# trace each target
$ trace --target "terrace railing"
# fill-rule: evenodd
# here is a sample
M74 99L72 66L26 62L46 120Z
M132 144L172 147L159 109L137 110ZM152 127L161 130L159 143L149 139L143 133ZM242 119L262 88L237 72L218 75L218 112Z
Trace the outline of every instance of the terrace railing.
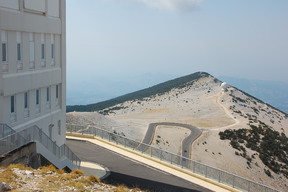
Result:
M8 126L4 124L0 124L0 155L2 155L6 154L27 144L31 142L38 142L40 143L48 150L60 160L66 158L72 161L72 162L75 166L80 167L81 161L70 149L66 144L59 146L48 137L39 127L35 126L30 127L21 131L17 132ZM45 154L41 154L44 155L45 157Z
M66 124L67 132L92 135L113 143L120 145L138 152L171 164L200 175L218 182L225 184L234 188L242 191L253 192L281 192L277 190L260 183L255 182L239 176L198 162L169 152L131 139L125 137L103 129L96 127L90 125L86 126L70 124Z

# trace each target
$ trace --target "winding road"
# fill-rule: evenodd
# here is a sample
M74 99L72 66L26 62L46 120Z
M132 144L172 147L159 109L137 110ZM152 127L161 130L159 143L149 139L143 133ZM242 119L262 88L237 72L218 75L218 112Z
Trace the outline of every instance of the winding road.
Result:
M191 134L183 140L182 145L182 156L190 159L191 151L191 147L193 142L201 135L202 131L202 130L194 126L190 125L177 123L167 122L160 122L158 123L153 123L149 124L149 126L145 136L142 142L143 143L149 145L151 144L154 137L155 131L157 126L161 125L168 126L175 126L189 129L190 131L191 129Z

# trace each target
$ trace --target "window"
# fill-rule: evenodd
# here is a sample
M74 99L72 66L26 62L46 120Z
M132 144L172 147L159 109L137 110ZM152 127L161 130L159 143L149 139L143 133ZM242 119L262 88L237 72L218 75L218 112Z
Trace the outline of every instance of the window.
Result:
M54 40L54 36L55 35L51 34L51 65L54 65L56 63L54 62L55 56L55 49Z
M35 62L34 64L35 58L35 48L34 37L33 33L29 33L29 43L30 59L30 69L34 68L35 66Z
M50 100L50 89L51 88L47 87L46 92L46 101L49 102Z
M21 46L22 40L21 36L21 32L18 32L16 33L17 45L16 47L17 55L16 55L18 63L17 64L17 68L18 70L22 70L23 68L23 67L21 60L22 60L21 56L22 58L21 54L22 56L21 50L22 52Z
M20 61L21 61L21 44L19 43L17 43L17 60Z
M58 134L61 135L61 120L58 120Z
M43 42L41 45L41 59L44 60L45 60L45 45Z
M46 55L45 52L45 34L41 34L41 61L42 59L41 63L41 67L45 67L46 66L45 55Z
M39 105L40 101L40 90L38 88L36 91L36 105Z
M36 89L36 113L40 113L40 89Z
M1 35L2 47L2 62L5 62L3 63L7 62L7 32L5 31L1 31Z
M7 47L6 43L2 43L2 62L7 62Z
M49 138L52 139L52 129L54 125L52 124L50 124L49 127Z
M11 113L15 113L15 96L11 96L10 99L11 109Z
M54 57L54 44L51 44L51 58L53 61Z
M24 108L27 109L28 107L28 92L25 92L24 95Z
M59 97L59 85L56 85L56 99L60 98Z
M30 41L30 62L34 62L35 58L35 45L33 41Z

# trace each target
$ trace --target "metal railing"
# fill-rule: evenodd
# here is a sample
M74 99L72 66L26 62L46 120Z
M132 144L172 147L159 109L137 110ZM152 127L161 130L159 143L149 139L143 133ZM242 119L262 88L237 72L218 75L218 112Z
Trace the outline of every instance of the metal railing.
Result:
M35 142L35 141L40 143L48 150L52 153L60 160L66 157L67 158L72 161L75 166L80 167L81 161L70 149L66 144L59 146L54 142L38 127L36 125L23 130L18 132L16 132L11 128L8 126L4 124L0 124L0 133L2 130L4 134L0 135L1 136L3 135L4 137L0 138L0 155L6 154L18 148L31 142Z
M12 134L15 133L15 130L14 130L7 125L5 124L0 124L0 139Z
M239 190L243 191L252 192L281 192L277 190L267 186L244 178L228 172L218 169L178 155L165 151L137 141L133 140L103 129L88 125L89 126L85 126L70 124L66 124L67 132L73 132L81 134L87 134L99 137L110 142L120 145L150 156L151 157L156 158L160 160L182 168L183 169L188 170L194 173L201 175L205 177L227 185Z

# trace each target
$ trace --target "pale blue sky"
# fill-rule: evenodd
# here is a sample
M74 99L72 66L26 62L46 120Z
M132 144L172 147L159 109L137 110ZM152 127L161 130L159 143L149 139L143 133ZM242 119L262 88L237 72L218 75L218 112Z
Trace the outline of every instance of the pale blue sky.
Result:
M93 81L95 77L102 77L103 83L108 79L140 76L152 73L178 77L200 71L204 71L216 76L228 76L251 79L281 81L288 82L288 0L282 0L143 0L67 0L67 70L68 82L73 83L78 80L88 79Z

